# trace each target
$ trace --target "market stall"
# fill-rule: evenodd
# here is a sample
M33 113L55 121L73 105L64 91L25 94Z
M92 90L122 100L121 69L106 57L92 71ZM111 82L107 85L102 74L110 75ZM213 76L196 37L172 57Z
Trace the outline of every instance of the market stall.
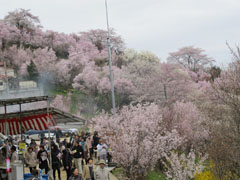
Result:
M48 96L40 96L38 97L34 97L22 98L12 99L0 100L0 107L4 107L4 113L0 114L0 132L6 136L11 135L17 135L22 134L30 130L48 130L49 136L49 145L50 143L50 133L51 127L56 126L57 123L65 123L78 122L82 125L85 125L85 120L71 114L49 106L49 100ZM29 103L39 102L40 101L46 101L46 107L44 108L29 110L22 111L22 105ZM19 112L7 112L7 106L13 106L19 105ZM10 168L9 160L6 160L6 164L2 167L7 170L9 166ZM50 157L50 169L51 167L51 156ZM51 154L51 148L49 153ZM24 172L24 167L23 170Z

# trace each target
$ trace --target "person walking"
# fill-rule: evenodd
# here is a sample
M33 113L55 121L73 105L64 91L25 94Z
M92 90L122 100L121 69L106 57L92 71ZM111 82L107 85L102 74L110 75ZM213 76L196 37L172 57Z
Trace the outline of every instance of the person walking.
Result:
M71 147L71 143L67 143L69 144L66 144L66 149L63 150L63 158L62 156L63 165L67 175L67 180L69 180L70 176L71 176L72 162L72 156Z
M80 146L78 141L74 141L74 145L72 149L74 164L75 167L78 168L79 173L82 174L82 166L83 150L81 146Z
M91 134L90 132L86 140L86 143L88 147L88 151L90 156L90 158L92 158L93 152L93 140Z
M70 178L68 179L71 180L82 180L82 178L81 174L79 174L78 168L74 168L72 171L72 174Z
M48 154L44 147L44 145L40 145L40 149L37 155L37 158L39 162L39 168L42 169L40 170L45 169L45 174L49 173L48 172L49 167L48 164Z
M97 150L97 145L99 144L99 140L98 133L97 131L94 132L93 141L93 150ZM95 156L95 159L97 159L97 151L94 152Z
M94 164L93 163L93 159L91 158L89 158L87 162L87 165L84 166L83 171L83 176L82 174L83 180L94 180L94 172L96 168Z
M100 167L98 167L94 173L94 180L110 180L109 173L109 172L105 167L105 162L102 158L99 163Z
M54 180L56 180L56 170L58 173L58 179L61 180L61 171L60 173L61 163L60 161L61 157L61 153L56 144L54 142L51 146L51 150L52 162L53 176Z
M85 164L87 164L88 155L89 151L88 148L88 144L86 143L86 139L85 138L81 138L81 144L84 154L83 152L83 157L85 161Z
M103 144L103 139L100 139L99 142L98 146L97 144L97 149L99 154L100 160L104 160L106 163L107 157L108 146L104 143Z
M32 173L34 169L35 171L37 164L36 153L34 152L32 147L29 147L27 152L25 156L25 160L28 167L29 167L30 173Z

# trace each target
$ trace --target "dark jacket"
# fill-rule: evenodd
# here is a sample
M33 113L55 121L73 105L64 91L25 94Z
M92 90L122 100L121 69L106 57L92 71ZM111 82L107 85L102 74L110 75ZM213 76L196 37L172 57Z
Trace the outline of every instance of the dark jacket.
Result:
M99 144L99 140L100 138L96 135L94 135L93 138L93 146L95 147Z
M67 166L71 167L72 165L72 156L69 149L65 149L64 151L63 149L63 158L62 156L63 165L66 169Z
M52 159L52 168L55 169L60 169L61 165L61 164L60 160L58 156L60 152L58 149L53 150L51 151Z
M83 150L81 146L79 145L77 146L73 146L72 150L73 154L73 158L83 158Z
M72 175L69 179L70 180L82 180L82 179L81 175L75 176Z
M48 156L48 152L45 150L41 151L43 150L39 150L38 155L37 153L37 158L39 161L39 168L41 169L48 168L48 163L47 159L43 159L41 155L45 154L43 155L45 156L46 155L47 158Z

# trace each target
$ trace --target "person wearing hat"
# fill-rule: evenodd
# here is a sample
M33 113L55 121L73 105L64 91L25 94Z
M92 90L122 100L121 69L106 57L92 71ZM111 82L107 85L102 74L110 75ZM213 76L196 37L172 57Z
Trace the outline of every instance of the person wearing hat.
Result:
M109 176L109 172L105 167L105 162L104 160L100 160L99 162L99 166L96 170L94 174L94 180L110 180Z

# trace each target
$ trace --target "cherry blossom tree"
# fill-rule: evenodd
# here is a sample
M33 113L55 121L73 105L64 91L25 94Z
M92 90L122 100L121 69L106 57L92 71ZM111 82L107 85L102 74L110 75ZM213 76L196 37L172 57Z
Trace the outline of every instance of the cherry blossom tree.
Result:
M2 56L3 50L4 50L17 42L20 37L20 31L15 27L9 25L4 22L5 21L0 20L0 46L1 50L0 53Z
M234 176L240 177L239 153L240 131L240 123L239 119L240 113L240 102L239 98L240 92L240 83L239 79L240 71L240 51L238 46L236 50L230 49L233 56L233 60L226 69L222 71L219 78L214 79L210 87L211 88L206 89L206 94L208 98L204 104L203 109L211 121L211 140L209 144L209 158L213 161L214 165L213 172L215 176L219 179L238 179Z
M83 72L78 75L74 80L73 88L77 88L86 89L86 88L91 91L97 91L100 93L107 93L111 91L111 87L109 77L109 67L107 66L100 68L96 66L92 63L90 63L84 68ZM116 92L121 93L126 93L130 94L133 92L134 88L132 82L125 77L124 76L123 70L115 66L113 66L114 78L114 83L116 90Z
M136 84L136 89L135 93L132 97L137 101L142 102L146 101L155 102L159 104L168 105L166 104L171 104L179 100L183 100L188 98L189 95L190 97L190 93L194 87L191 79L186 71L174 65L163 63L158 65L156 65L152 68L156 70L149 70L149 73L143 78L136 79L134 82L140 84Z
M81 32L82 38L83 38L89 41L96 46L99 51L101 52L102 50L107 48L107 36L108 32L105 30L97 29L95 30L91 30L87 32ZM121 38L121 37L116 35L115 31L112 28L110 31L110 36L111 46L115 53L118 53L116 54L123 52L124 48L124 43Z
M10 11L8 15L4 17L4 22L9 25L16 28L20 31L20 35L17 42L18 46L21 45L25 45L23 46L28 47L35 48L42 47L42 32L39 18L30 13L30 10L21 9L17 9L17 10L11 12Z
M70 52L69 52L71 47L75 47L77 44L76 40L73 36L62 33L58 33L53 31L47 30L42 36L43 41L43 45L49 47L51 47L55 52L57 57L61 59L61 58L68 59Z
M5 58L7 58L8 62L16 71L17 73L20 70L22 65L26 63L27 64L29 64L32 58L33 58L32 53L33 52L29 49L24 49L22 46L18 47L16 46L18 45L12 45L12 46L8 48L8 50L4 53ZM26 73L21 73L24 74Z
M31 10L20 9L18 9L12 12L8 12L10 13L6 16L5 15L4 21L11 25L16 27L21 30L25 30L29 32L31 32L35 30L37 28L41 27L39 18L38 17L31 14L30 11Z
M170 107L165 107L164 110L163 119L167 125L169 129L169 130L176 129L181 137L185 140L184 144L186 147L184 148L190 149L192 145L195 149L200 150L204 145L207 140L209 140L210 136L210 130L209 126L210 126L209 122L205 114L198 109L196 105L191 102L179 102L179 101L175 103Z
M205 54L203 49L192 47L194 46L188 46L186 47L180 48L179 50L175 52L169 53L168 62L171 63L179 65L184 68L186 68L194 72L198 72L200 70L204 70L208 67L211 66L214 61L213 59L209 57Z
M33 53L33 61L41 75L44 76L47 74L51 74L51 73L55 72L55 68L56 58L55 52L51 49L45 48L44 49L38 48Z
M71 72L73 68L73 65L71 60L67 59L68 60L64 59L60 59L62 60L57 61L55 66L56 68L56 84L60 86L64 87L68 88L67 87L71 86L71 83L73 74Z
M113 150L112 154L115 161L124 168L125 173L126 172L128 179L134 180L140 177L145 176L148 169L155 166L158 160L163 157L172 150L177 148L181 144L182 140L179 136L176 130L169 131L164 127L164 123L162 119L162 113L158 106L154 104L144 105L139 104L135 106L130 105L129 107L125 106L122 110L120 110L116 118L104 112L95 118L93 120L95 124L95 128L106 141Z
M107 56L107 50L106 46L107 32L103 30L92 30L78 34L69 34L60 33L48 30L44 32L41 27L39 18L31 14L29 10L19 9L8 14L4 19L0 21L0 58L5 57L7 58L9 63L14 67L19 75L27 76L27 68L31 61L36 65L41 77L45 76L46 80L48 75L53 83L65 87L71 87L74 78L89 69L89 64L94 63L96 66L103 67L108 65ZM112 29L111 34L112 49L114 50L113 59L114 60L118 53L123 51L124 48L124 44L120 36L118 36ZM121 80L122 85L125 82ZM101 70L97 70L99 74Z
M55 108L59 109L65 112L70 112L71 104L71 102L70 95L67 96L57 95L53 101L51 102L51 106Z
M240 82L239 78L240 74L240 51L238 47L236 52L232 52L233 54L233 62L229 64L229 66L226 70L222 72L219 78L215 79L213 85L212 83L212 88L208 92L213 103L216 104L220 104L225 106L228 107L231 112L232 116L231 116L234 121L235 125L240 133L240 123L239 118L237 118L240 114L239 107L240 109L240 103L239 99L240 91Z
M212 77L211 73L205 72L202 70L197 71L199 72L193 72L195 71L188 70L188 72L193 81L197 83L203 81L210 81Z
M186 155L183 153L179 155L179 154L175 152L171 152L170 155L169 155L165 157L166 159L169 163L165 163L167 170L166 174L169 179L176 180L182 180L193 179L196 174L199 173L200 173L206 168L204 164L208 157L207 155L199 156L201 157L196 156L196 154L192 148L191 151ZM198 162L197 160L198 158Z

